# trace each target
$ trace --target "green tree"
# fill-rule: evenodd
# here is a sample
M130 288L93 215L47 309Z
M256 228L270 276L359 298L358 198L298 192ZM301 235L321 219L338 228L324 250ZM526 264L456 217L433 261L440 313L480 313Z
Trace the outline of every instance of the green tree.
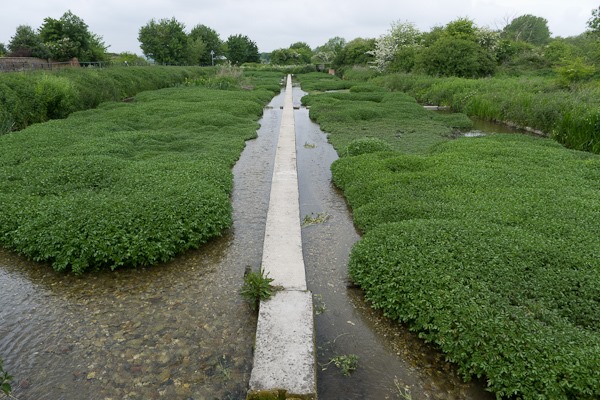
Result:
M48 48L44 44L39 34L34 31L33 28L27 25L21 25L17 27L14 37L13 36L8 44L8 49L11 56L20 57L31 57L48 58L50 55Z
M428 46L424 47L417 55L417 64L420 69L431 75L469 77L481 77L493 74L497 65L496 56L498 41L489 30L476 27L473 21L464 18L460 18L449 23L442 30L436 29L435 34L428 38Z
M375 39L355 38L344 46L334 59L334 65L338 68L343 66L366 65L373 61L374 57L372 53L375 49Z
M188 54L186 62L189 65L201 65L203 56L205 54L207 47L205 43L199 38L195 39L191 38L188 38Z
M300 64L310 64L313 53L312 50L308 44L304 42L297 42L291 45L290 45L289 49L295 51L298 55Z
M596 37L600 37L600 7L597 8L593 10L592 9L592 14L591 18L587 21L587 26L589 30L588 32L592 35Z
M6 46L5 47L4 43L0 43L0 57L2 57L8 52Z
M547 20L541 17L538 17L528 14L513 19L508 25L503 28L502 33L502 38L515 41L523 41L538 46L547 44L550 40L550 33Z
M232 64L239 65L246 63L260 62L260 58L257 45L245 35L238 34L229 36L225 44L226 51L225 52L227 58Z
M375 49L373 52L374 60L373 64L377 70L382 71L386 70L391 62L398 57L412 57L407 60L402 60L402 64L412 67L407 69L407 73L413 66L417 47L420 46L423 36L421 32L417 29L413 23L397 21L393 23L387 33L379 37L376 42Z
M50 51L52 57L58 60L63 61L76 57L81 61L103 61L106 57L106 51L107 47L103 42L101 37L90 32L87 25L82 19L68 10L61 18L57 20L49 17L45 18L43 23L39 31L39 35Z
M214 59L223 55L223 43L219 35L216 31L205 25L196 25L190 32L189 37L192 41L201 40L204 45L204 49L201 53L199 61L200 65L212 65ZM211 56L211 50L213 53Z
M339 53L343 49L346 44L346 40L343 38L335 36L337 37L330 38L324 45L318 47L313 51L313 55L311 59L312 63L317 64L332 64Z
M288 48L280 48L282 49L277 49L272 52L270 56L270 60L271 64L276 65L297 65L302 63L300 54L296 51Z
M158 22L153 19L139 29L138 39L141 48L145 56L150 58L158 63L173 64L185 64L189 57L188 48L188 37L184 30L185 26L174 18L168 19L162 19Z

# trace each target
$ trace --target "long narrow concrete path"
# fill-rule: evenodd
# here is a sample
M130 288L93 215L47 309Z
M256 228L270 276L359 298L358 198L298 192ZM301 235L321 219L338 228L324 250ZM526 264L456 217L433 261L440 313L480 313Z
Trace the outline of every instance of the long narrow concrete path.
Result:
M274 279L273 285L283 288L270 299L261 302L257 327L253 367L247 399L300 399L311 400L317 398L316 382L314 324L312 294L307 290L305 270L302 249L296 158L296 147L291 74L287 79L282 117L275 159L269 206L267 217L263 250L262 268L269 277Z

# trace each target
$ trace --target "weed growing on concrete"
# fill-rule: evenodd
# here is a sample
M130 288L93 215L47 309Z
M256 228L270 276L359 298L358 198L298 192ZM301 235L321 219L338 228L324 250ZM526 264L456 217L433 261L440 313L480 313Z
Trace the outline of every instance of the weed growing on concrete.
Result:
M262 267L259 272L247 271L244 277L244 283L241 289L240 293L249 303L252 310L257 310L261 300L268 300L272 295L274 291L274 287L270 285L273 279L268 277L268 272L266 275Z
M13 377L6 371L4 369L3 365L3 361L0 357L0 391L3 392L6 396L10 395L12 388L10 384L11 381Z
M307 142L305 142L304 147L305 148L309 149L313 149L316 148L316 144Z

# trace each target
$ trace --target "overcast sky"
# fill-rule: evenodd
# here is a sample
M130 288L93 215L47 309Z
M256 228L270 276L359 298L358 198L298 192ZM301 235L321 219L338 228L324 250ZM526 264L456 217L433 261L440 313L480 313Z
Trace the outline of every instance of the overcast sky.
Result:
M547 19L552 36L573 36L584 32L592 10L599 6L598 0L431 0L427 1L405 0L347 0L341 1L319 0L104 0L3 0L0 12L0 43L8 44L18 25L28 25L36 29L40 27L47 16L58 20L68 9L84 20L90 31L103 37L105 44L110 46L108 51L117 53L127 51L142 55L137 38L139 29L152 19L175 18L186 25L186 32L199 24L207 25L218 32L222 40L226 40L228 36L238 34L246 35L258 45L260 52L270 52L275 49L284 48L295 42L304 41L314 48L323 44L332 37L339 36L349 41L357 37L376 38L386 33L393 21L406 21L414 23L421 31L428 31L434 26L443 25L459 17L469 17L478 25L493 28L502 28L507 20L525 14L530 14Z

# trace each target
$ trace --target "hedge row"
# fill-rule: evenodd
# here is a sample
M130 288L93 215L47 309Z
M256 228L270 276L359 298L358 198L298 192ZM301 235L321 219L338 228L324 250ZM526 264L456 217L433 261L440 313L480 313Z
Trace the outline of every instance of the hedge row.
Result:
M142 91L168 87L183 82L186 78L190 78L214 74L214 69L189 67L119 67L99 69L85 68L64 69L52 72L40 71L21 73L8 73L0 74L0 134L24 128L32 124L58 118L64 118L72 112L96 107L101 103L107 101L116 101L130 97Z

